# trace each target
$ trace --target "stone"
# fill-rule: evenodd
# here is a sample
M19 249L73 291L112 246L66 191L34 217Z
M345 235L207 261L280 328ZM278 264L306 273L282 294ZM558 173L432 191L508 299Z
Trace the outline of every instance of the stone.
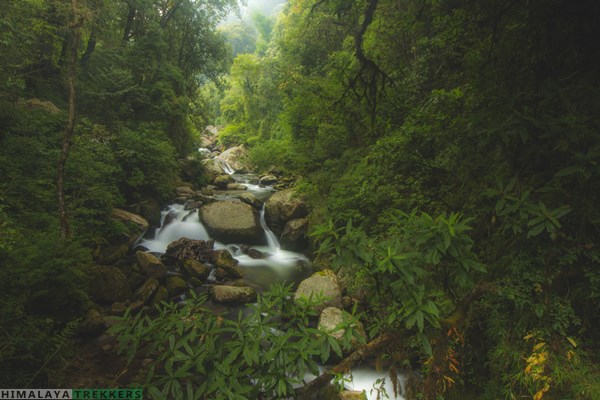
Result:
M249 170L247 162L248 156L248 152L244 146L234 146L222 152L217 158L218 161L224 162L228 164L235 172L246 172Z
M214 242L213 240L199 240L186 238L184 237L170 243L167 247L164 257L179 260L185 260L190 259L205 262L209 261L211 258L213 250Z
M237 265L238 261L234 259L229 251L225 250L218 250L212 253L212 261L215 266L216 267L226 271L227 275L233 279L238 279L244 276L243 272Z
M240 251L248 256L253 259L260 259L264 258L264 254L262 252L247 245L241 245L240 247Z
M214 194L214 190L216 187L210 185L201 188L200 193L201 194L205 196L213 196Z
M239 183L228 183L226 187L227 190L247 190L247 186L244 185Z
M201 201L193 200L189 200L191 201L187 201L184 206L184 210L192 210L201 208L203 204Z
M280 238L280 244L283 249L299 252L306 250L309 244L307 233L308 231L308 218L300 218L296 219L292 219L286 223Z
M220 241L227 243L264 244L264 237L263 233L256 210L249 205L241 202L225 200L216 202L203 206L199 211L199 216L207 231L211 236Z
M340 392L341 400L368 400L367 394L364 390L362 391L353 391L345 390Z
M249 287L225 286L216 286L212 288L211 295L214 302L222 304L242 304L256 302L257 298L257 294L255 290Z
M111 266L91 266L89 269L89 275L92 283L89 288L89 293L93 300L100 302L110 303L127 300L131 295L131 287L126 277L119 268Z
M294 300L297 304L298 302L309 300L318 302L311 307L315 312L320 313L327 307L341 307L341 291L335 274L330 270L325 270L314 273L309 277L300 283L294 296Z
M169 296L169 294L168 289L164 286L160 285L156 290L154 293L150 302L150 304L152 307L168 300Z
M143 273L147 276L151 278L160 279L167 275L167 270L163 263L155 256L149 253L141 251L137 251L136 254L137 263Z
M115 302L111 305L111 309L110 311L112 315L120 315L124 314L127 308L127 306L125 303L121 302Z
M188 280L188 281L193 288L194 286L194 288L202 286L204 284L203 280L201 280L195 277L193 277Z
M273 175L267 175L263 176L259 179L258 184L262 186L270 186L274 184L276 184L278 179Z
M228 185L236 182L235 181L230 175L223 174L218 176L214 179L213 183L217 188L222 190L226 190Z
M79 334L86 335L97 335L101 333L106 330L108 326L107 322L101 312L94 308L92 308L87 312L85 317L77 329Z
M128 278L128 281L132 290L135 290L139 288L145 281L145 276L138 272L133 271Z
M305 202L296 196L294 189L286 189L281 191L274 193L265 204L265 219L268 225L277 235L281 235L286 223L293 219L302 218L308 216L308 209Z
M222 281L226 279L228 275L226 270L222 268L216 268L215 275L216 280L218 281Z
M318 328L326 332L337 340L341 340L346 330L345 328L341 329L335 329L345 321L350 321L354 319L354 323L352 325L353 329L366 341L366 335L362 323L354 318L347 312L335 307L326 307L321 313L318 324ZM352 339L352 345L354 349L359 343L356 339Z
M263 202L250 192L244 192L236 196L240 201L253 207L258 210L261 210L263 206Z
M201 161L202 166L204 171L204 175L208 181L212 182L215 178L223 173L223 171L219 165L217 160L213 159L205 159Z
M194 190L190 187L186 186L175 187L176 197L182 197L186 198L190 197L194 194Z
M170 297L178 296L184 293L188 288L187 284L181 277L177 276L169 276L166 281L166 288Z
M160 285L158 280L154 278L148 278L140 288L138 288L134 294L134 298L140 301L144 304L148 303L151 297L159 286Z
M139 215L117 208L113 208L111 214L112 218L121 222L125 224L128 229L128 236L134 240L146 232L149 227L149 223L146 219Z
M183 268L188 275L195 278L202 280L206 280L208 277L210 272L209 268L202 263L196 260L189 259L184 261Z

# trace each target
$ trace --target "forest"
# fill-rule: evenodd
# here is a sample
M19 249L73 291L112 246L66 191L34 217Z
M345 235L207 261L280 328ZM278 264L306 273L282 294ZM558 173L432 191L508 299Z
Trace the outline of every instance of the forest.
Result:
M237 0L4 0L0 15L0 388L142 387L146 399L246 399L600 399L600 91L600 3L590 0L303 0L273 1L277 12L249 11L242 17ZM339 280L341 318L332 333L321 326L324 296L296 301L304 281L289 279L267 288L247 282L255 275L240 260L252 255L251 241L221 239L209 227L208 210L217 203L248 206L251 216L285 245L288 224L303 219L302 248L291 248L311 263L305 277ZM193 249L169 245L162 256L139 250L139 235L166 227L165 208L183 198L212 236ZM229 192L245 191L227 170L215 172L211 164L232 148L244 148L242 173L255 172L281 198L290 193L285 221L269 214L269 203ZM394 390L375 388L361 395L344 389L344 374L361 363L384 373ZM220 283L252 292L244 307L215 306ZM243 256L213 242L212 237L246 251Z

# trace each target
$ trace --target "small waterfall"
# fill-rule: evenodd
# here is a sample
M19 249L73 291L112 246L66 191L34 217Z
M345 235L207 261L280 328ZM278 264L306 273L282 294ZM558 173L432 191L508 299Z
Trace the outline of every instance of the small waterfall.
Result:
M171 242L183 237L194 239L206 240L210 239L209 235L199 219L198 213L190 210L185 210L185 206L178 204L171 204L166 211L162 211L161 222L161 227L156 230L154 238L142 240L139 244L152 252L164 253L167 247Z
M267 244L270 250L276 252L280 250L280 244L275 234L271 231L266 222L265 217L265 206L263 203L263 208L261 209L260 218L260 222L261 226L265 232L266 240L267 240Z
M227 161L219 158L217 158L218 163L222 170L229 175L233 175L235 172L235 170L231 167Z

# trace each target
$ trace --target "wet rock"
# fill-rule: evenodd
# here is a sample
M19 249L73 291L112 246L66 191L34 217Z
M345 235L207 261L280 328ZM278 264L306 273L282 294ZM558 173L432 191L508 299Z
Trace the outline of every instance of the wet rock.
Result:
M160 285L156 290L154 293L150 302L150 304L153 308L156 305L158 305L162 302L166 302L168 300L169 296L168 289L164 286Z
M335 274L330 270L325 270L315 273L300 283L294 297L296 303L307 300L316 301L312 308L315 312L320 313L327 307L341 307L341 291Z
M228 149L221 153L216 159L226 162L235 172L247 172L248 170L247 160L248 156L248 152L244 146L236 146Z
M212 185L208 185L210 186L202 187L199 193L205 196L213 196L214 194L214 189L216 189L216 187Z
M292 219L286 223L280 238L281 247L284 249L299 252L306 250L309 244L307 233L308 229L308 218L301 218L297 219Z
M235 180L229 175L228 175L223 174L216 177L213 182L216 187L223 190L226 190L229 184L231 184L235 183Z
M190 259L184 261L183 266L184 270L186 271L189 276L194 277L203 281L208 277L210 272L209 268L202 263L196 260Z
M204 283L204 281L199 279L195 277L193 277L188 280L191 286L195 288L203 285Z
M192 196L194 194L194 190L190 187L186 186L175 187L176 196L179 197L183 197L187 198Z
M211 296L214 302L224 304L243 304L247 303L256 302L257 294L255 290L249 287L225 286L214 286L211 292Z
M226 189L229 190L247 190L247 186L244 185L239 183L228 183Z
M277 183L277 177L276 177L273 175L267 175L263 176L259 179L258 184L262 186L270 186Z
M210 260L213 252L214 240L198 240L186 238L181 238L170 243L167 248L164 256L170 258L178 260L185 260L190 259L205 262Z
M188 288L187 284L181 277L177 276L172 276L167 278L166 283L166 288L170 297L177 296L184 293Z
M258 210L261 210L263 206L263 202L250 192L245 192L236 196L240 201L253 207Z
M187 210L199 209L203 204L201 201L193 200L189 201L188 200L185 204L184 209Z
M227 271L225 269L221 268L216 268L215 275L216 280L218 281L222 281L226 279L228 275Z
M167 270L163 263L155 256L149 253L141 251L137 251L136 254L137 263L144 274L149 277L159 279L163 278L167 274Z
M237 265L238 261L233 258L229 251L225 250L218 250L213 252L213 256L212 261L215 266L226 271L227 275L233 279L238 279L243 277L243 272Z
M264 237L263 233L256 210L247 204L235 201L226 201L215 202L204 206L199 210L200 219L211 236L218 240L228 243L240 242L250 244L260 244L264 242Z
M255 259L260 259L264 258L264 254L262 252L247 245L241 245L240 248L241 252L249 256L250 258Z
M134 294L134 298L140 301L144 304L148 303L151 297L160 285L158 280L154 278L149 278L151 279L146 280L142 286L136 290Z
M308 209L305 202L296 196L294 189L286 189L281 191L274 193L265 204L265 218L268 225L276 234L280 235L282 232L286 223L293 219L302 218L308 215Z
M208 204L217 201L212 195L206 195L201 192L195 192L195 193L192 198L197 201L201 202L204 204Z
M131 295L131 287L126 277L119 268L110 266L93 266L89 268L89 275L92 283L89 288L92 299L96 301L110 303L118 301L126 301Z

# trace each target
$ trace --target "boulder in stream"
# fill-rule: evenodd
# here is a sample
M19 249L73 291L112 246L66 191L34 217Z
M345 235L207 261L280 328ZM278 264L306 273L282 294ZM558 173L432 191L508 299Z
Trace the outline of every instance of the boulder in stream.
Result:
M199 211L199 216L207 231L211 236L218 240L228 243L264 244L264 237L263 233L256 210L247 204L236 201L225 200L216 202L203 206Z
M212 182L216 177L224 173L223 172L223 171L216 160L214 159L205 159L201 162L204 169L204 173L208 180Z
M273 175L266 175L264 176L263 176L259 179L258 184L262 186L269 186L274 184L277 183L277 177L276 177Z
M284 249L299 252L307 249L309 244L307 235L308 227L308 218L298 218L290 220L286 223L280 238L281 247Z
M208 277L210 272L209 268L202 263L193 259L189 259L184 261L183 265L183 269L186 271L189 276L202 280L204 280Z
M230 278L235 279L239 279L243 277L243 271L237 266L238 260L234 259L229 251L225 250L218 250L213 253L212 257L212 261L216 268L220 268L225 271Z
M159 279L163 278L167 274L167 270L163 263L155 256L149 253L137 250L136 255L137 263L142 271L149 277Z
M181 277L177 276L169 276L166 281L166 288L168 292L169 296L174 297L172 296L177 296L183 294L188 288L187 284Z
M330 270L324 270L315 273L300 283L294 297L296 303L309 300L317 302L311 308L316 312L320 314L326 307L334 307L341 308L341 291L335 273Z
M291 220L308 216L308 209L305 202L297 196L293 189L286 189L281 191L274 193L265 204L265 218L268 225L276 234L280 235L282 232L286 223Z
M135 295L134 293L134 298L145 304L149 301L151 297L160 285L157 279L151 278L146 280L142 286L136 290Z
M211 293L212 298L215 303L226 304L242 304L256 302L257 298L257 294L255 290L249 287L223 286L216 286L212 288Z
M262 209L263 205L263 202L250 192L245 192L235 196L240 200L240 201L249 205L253 207L258 210Z
M352 322L352 328L363 338L365 343L367 338L362 323L345 311L336 307L326 307L321 313L318 324L318 328L326 332L340 342L347 329L343 328L339 328L341 324ZM353 338L352 343L353 348L357 347L360 343L357 339Z
M230 175L222 174L215 178L213 182L216 187L224 190L228 189L228 185L233 183L234 185L235 181Z
M164 256L172 259L181 260L189 260L187 259L196 260L202 262L210 261L213 250L214 242L213 240L196 240L183 237L170 243L167 248Z

